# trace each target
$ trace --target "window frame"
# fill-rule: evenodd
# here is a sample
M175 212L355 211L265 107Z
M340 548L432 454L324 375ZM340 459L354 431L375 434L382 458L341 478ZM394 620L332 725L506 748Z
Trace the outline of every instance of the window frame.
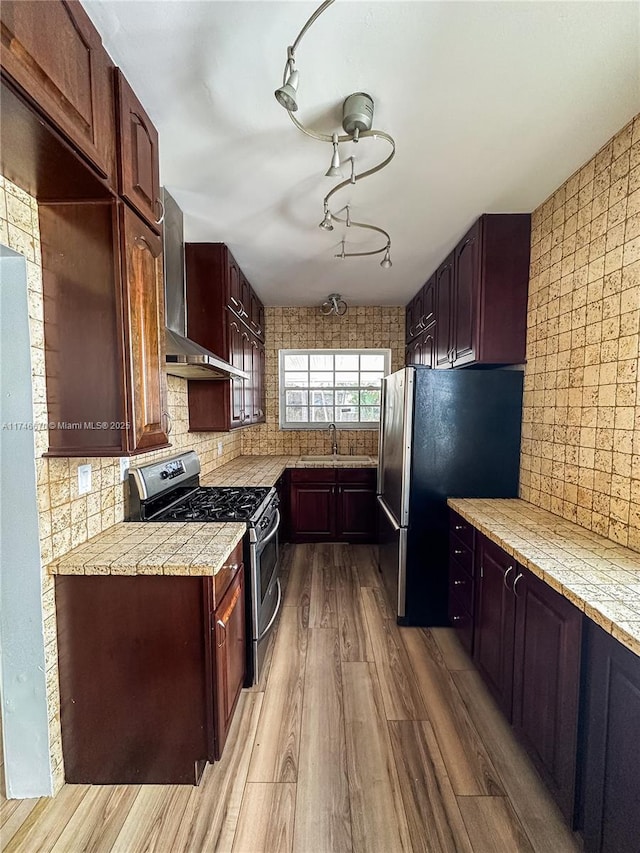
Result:
M296 355L356 355L380 355L384 357L383 376L387 376L391 371L391 348L353 348L314 348L282 349L278 350L279 418L279 429L284 430L326 430L331 422L291 422L286 420L286 391L295 389L287 389L284 382L285 366L285 356ZM380 422L379 421L361 422L335 421L336 427L340 430L361 430L378 432ZM359 392L367 389L359 385L352 388L341 388L337 390L352 390ZM327 390L336 390L335 386ZM333 372L335 375L335 364Z

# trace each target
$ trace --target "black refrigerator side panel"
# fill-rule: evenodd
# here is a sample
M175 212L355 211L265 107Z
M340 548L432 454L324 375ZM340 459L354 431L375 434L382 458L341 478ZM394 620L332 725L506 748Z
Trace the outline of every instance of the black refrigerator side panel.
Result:
M424 625L447 625L448 555L448 497L487 498L518 497L523 374L514 370L467 370L437 371L416 367L415 407L411 459L412 468L407 555L407 600L405 624Z

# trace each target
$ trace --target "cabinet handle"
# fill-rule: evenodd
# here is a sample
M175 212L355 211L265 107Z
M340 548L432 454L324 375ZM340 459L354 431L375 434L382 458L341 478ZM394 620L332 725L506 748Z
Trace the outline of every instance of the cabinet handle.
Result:
M222 641L222 642L215 643L219 649L221 647L225 644L226 640L226 626L225 622L220 619L218 619L216 623L220 628L224 630L224 637Z
M157 198L155 202L156 208L159 206L160 210L160 217L156 221L157 225L161 224L164 220L165 216L165 208L163 203L161 199Z
M513 564L506 569L503 579L504 588L508 590L507 581L507 576L514 568Z
M516 577L513 584L513 592L516 598L518 598L519 597L516 590L517 585L518 581L523 577L522 573L519 573Z
M253 340L251 340L251 346L256 349L258 348L258 347L257 343Z
M454 623L463 621L463 617L461 616L453 616L452 618L452 622L454 622Z
M454 586L458 586L465 585L466 583L466 581L462 580L454 580Z
M163 415L166 419L167 422L167 426L166 433L168 437L171 434L172 428L172 419L170 415L167 411L163 411Z
M456 555L460 555L463 553L462 549L454 549L454 554Z
M237 570L239 568L239 564L237 563L233 563L235 564L230 564L225 567L233 571Z
M264 415L264 411L261 409L259 409L258 412L259 417L263 417Z
M456 530L461 530L465 529L465 525L463 525L457 524L459 525L455 525L454 528Z

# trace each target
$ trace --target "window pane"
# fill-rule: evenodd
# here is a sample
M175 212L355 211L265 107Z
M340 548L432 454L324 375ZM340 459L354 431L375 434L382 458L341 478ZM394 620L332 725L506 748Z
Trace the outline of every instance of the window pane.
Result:
M308 370L308 355L304 354L297 354L295 355L286 355L284 358L284 368L286 371L293 370Z
M379 422L380 416L380 406L375 406L365 407L364 405L361 409L361 422Z
M310 401L313 406L333 406L334 400L334 394L333 390L315 390L310 392Z
M308 391L296 390L297 391L286 390L286 405L291 406L295 406L306 405L308 402Z
M310 375L310 383L311 387L319 388L328 387L333 387L333 373L329 372L312 372Z
M316 370L333 371L333 355L322 354L324 355L312 354L310 357L310 370Z
M358 422L358 407L336 407L336 422Z
M310 407L311 422L318 423L328 423L333 421L333 407Z
M290 373L286 372L285 375L285 387L308 387L308 373Z
M360 358L360 369L363 371L384 371L384 355L367 355L363 354Z
M296 423L305 422L308 420L308 411L307 407L299 406L301 407L292 407L286 406L286 417L287 421Z
M336 405L357 405L359 401L359 396L357 391L336 391L335 394Z
M380 397L381 393L380 390L362 390L360 393L360 403L363 405L375 405L379 406L380 402Z
M375 373L364 372L360 374L360 382L361 386L366 387L374 386L375 387L380 387L383 376L383 372Z
M359 384L358 377L358 373L336 373L336 387L357 387Z
M349 355L342 354L340 355L336 355L336 370L346 370L351 371L358 370L359 366L358 361L359 357L358 354Z

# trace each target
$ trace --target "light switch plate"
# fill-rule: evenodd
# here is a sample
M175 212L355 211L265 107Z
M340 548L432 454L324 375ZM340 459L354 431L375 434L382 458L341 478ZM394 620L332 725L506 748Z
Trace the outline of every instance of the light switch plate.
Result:
M121 482L125 482L128 477L128 473L130 465L130 459L127 457L120 457L120 478Z
M79 465L77 470L78 478L78 488L79 496L91 492L91 476L92 468L91 464L86 464L84 465Z

